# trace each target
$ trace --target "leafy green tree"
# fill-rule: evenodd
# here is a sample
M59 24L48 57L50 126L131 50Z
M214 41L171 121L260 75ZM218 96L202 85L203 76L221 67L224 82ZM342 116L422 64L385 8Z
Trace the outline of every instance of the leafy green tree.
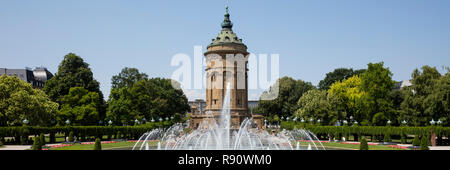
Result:
M66 119L72 120L73 124L80 125L95 125L100 118L99 110L98 112L97 107L98 109L99 94L95 92L91 92L87 90L82 87L72 87L69 92L69 94L64 96L61 100L62 105L61 108L60 113L58 117L58 122L63 123Z
M90 68L88 63L84 62L82 58L73 53L68 53L70 54L65 55L63 59L58 68L58 72L56 73L54 77L47 81L43 89L53 101L59 103L62 107L62 100L64 96L68 95L71 88L74 87L82 87L88 91L97 93L99 95L96 107L101 119L103 119L105 115L106 109L106 104L103 99L103 95L101 91L100 92L99 82L93 78L93 74Z
M58 111L58 103L52 102L42 90L32 88L31 84L21 80L14 76L0 75L0 126L6 126L8 125L13 126L21 125L23 120L25 119L29 120L29 125L47 126L51 123L50 121L54 119Z
M334 108L333 110L337 111L337 119L340 120L348 118L351 116L356 120L364 125L364 120L367 120L367 116L362 113L361 100L366 94L361 88L362 79L356 75L341 82L340 81L336 82L332 85L328 91L328 99Z
M171 117L180 117L179 115L185 113L190 110L188 103L187 98L181 89L174 88L170 79L153 78L151 79L143 79L137 82L130 87L113 88L111 92L107 114L108 119L115 120L116 124L133 124L135 119L142 120L143 117L149 120L152 118L156 119L160 117L162 118Z
M401 120L406 120L416 126L420 126L427 125L432 118L436 120L441 119L444 125L449 125L450 115L449 101L450 91L450 73L448 72L443 76L439 73L435 67L424 66L421 68L422 72L417 69L414 70L412 74L412 86L402 89L405 98L401 105L401 110L399 118Z
M278 82L269 89L274 90L278 85L278 95L275 99L271 100L260 100L258 104L261 112L262 111L263 116L272 117L275 115L283 116L284 117L291 116L298 108L297 102L302 95L308 91L315 88L310 82L305 82L301 80L295 80L290 77L284 77L276 81ZM269 91L264 91L262 96L273 93Z
M327 73L325 78L319 82L318 88L321 90L328 90L331 86L333 83L347 79L355 75L359 75L363 73L364 73L365 69L355 70L355 71L351 68L338 68L331 72Z
M296 112L296 116L299 117L305 118L307 121L310 117L316 120L319 119L321 120L321 124L326 125L330 125L337 121L337 113L332 107L330 103L327 98L327 91L323 90L318 90L314 89L307 92L299 99L298 104L299 108Z
M373 125L385 125L388 118L389 120L395 120L395 111L393 108L392 102L389 95L392 90L394 85L394 81L392 79L392 74L389 68L385 68L383 62L378 63L369 63L368 68L361 76L362 81L361 84L361 88L366 94L363 99L364 105L363 111L365 111Z
M112 89L127 87L131 87L136 83L139 81L146 79L148 79L148 75L144 73L140 73L138 69L125 67L122 70L119 74L112 77Z

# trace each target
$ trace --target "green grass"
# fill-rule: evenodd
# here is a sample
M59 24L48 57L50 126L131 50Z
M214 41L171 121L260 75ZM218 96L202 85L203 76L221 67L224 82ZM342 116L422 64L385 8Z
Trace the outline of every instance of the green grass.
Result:
M75 145L63 147L56 148L52 148L49 150L93 150L94 148L94 144L89 144L83 145L79 144L75 144ZM116 148L124 148L133 147L135 144L135 142L116 142L118 143L114 143L102 144L102 150L104 150ZM149 146L156 146L157 144L157 142L149 142ZM138 143L138 147L140 146Z
M360 145L358 144L344 144L333 142L328 142L326 143L322 143L324 147L330 147L337 148L348 149L359 150ZM369 145L369 150L404 150L406 149L394 148L388 147L383 145Z

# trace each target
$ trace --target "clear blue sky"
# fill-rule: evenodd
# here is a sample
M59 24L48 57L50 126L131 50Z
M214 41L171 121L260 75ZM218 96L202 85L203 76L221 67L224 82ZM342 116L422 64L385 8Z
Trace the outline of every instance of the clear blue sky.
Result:
M426 65L435 66L443 73L442 66L450 66L450 0L444 0L265 0L231 0L229 4L233 29L253 53L280 53L280 76L289 76L311 82L315 85L329 72L339 67L366 68L366 63L384 61L394 74L394 80L409 80L413 69ZM176 68L170 66L171 57L177 53L186 53L193 56L193 45L207 45L219 32L224 12L225 0L161 0L157 1L137 0L76 0L70 1L52 0L1 0L0 5L0 67L17 68L44 66L55 73L64 55L72 51L85 59L90 65L95 77L101 84L101 89L105 96L109 95L111 77L119 73L123 67L135 67L153 77L169 77Z

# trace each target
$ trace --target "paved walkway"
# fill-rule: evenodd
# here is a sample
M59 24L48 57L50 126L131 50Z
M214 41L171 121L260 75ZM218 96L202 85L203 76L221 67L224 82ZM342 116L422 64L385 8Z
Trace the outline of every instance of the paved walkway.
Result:
M31 147L31 145L5 145L2 147L0 147L0 150L23 150L30 149Z
M428 148L431 150L450 150L450 146L433 146L435 147L431 146Z

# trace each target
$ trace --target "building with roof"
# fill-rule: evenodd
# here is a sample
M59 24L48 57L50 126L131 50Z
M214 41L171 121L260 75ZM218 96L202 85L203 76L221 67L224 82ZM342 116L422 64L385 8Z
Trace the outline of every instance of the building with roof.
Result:
M32 84L33 88L43 88L46 81L53 77L53 74L44 67L37 67L33 70L30 68L26 67L25 69L14 69L0 68L0 75L4 74L10 76L15 76L22 80Z

